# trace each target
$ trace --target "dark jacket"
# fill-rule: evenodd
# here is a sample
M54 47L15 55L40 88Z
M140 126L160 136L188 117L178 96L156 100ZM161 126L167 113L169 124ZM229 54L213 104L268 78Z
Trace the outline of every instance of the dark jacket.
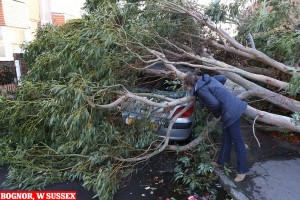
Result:
M203 104L212 112L215 117L221 117L222 123L224 128L226 128L233 124L237 120L239 119L247 107L247 103L243 101L238 98L230 91L223 85L227 80L226 76L222 75L218 75L210 77L209 75L205 74L199 78L194 88L194 94L199 102Z

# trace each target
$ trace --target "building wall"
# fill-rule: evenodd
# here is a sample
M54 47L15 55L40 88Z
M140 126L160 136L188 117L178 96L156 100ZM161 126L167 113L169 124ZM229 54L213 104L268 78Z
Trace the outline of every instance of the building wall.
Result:
M0 10L1 14L3 17L1 21L0 32L0 61L8 61L13 60L13 53L20 53L21 51L20 45L24 42L25 38L25 31L29 26L28 13L25 0L1 0L2 10Z
M80 18L83 11L80 9L82 8L85 1L86 0L50 0L51 6L51 12L56 13L60 13L65 15L65 18L66 20L74 18Z
M68 19L79 18L82 13L81 8L86 0L0 0L0 61L9 61L13 60L13 53L22 53L21 45L25 42L29 42L34 39L37 28L40 26L48 23L58 25L64 24Z
M4 17L5 25L11 27L23 28L24 29L28 28L29 24L28 23L28 17L29 15L27 9L27 5L25 4L25 0L17 0L19 1L13 0L2 0L3 11Z
M39 0L0 0L0 61L8 61L13 60L13 53L22 53L21 45L25 42L28 42L34 39L35 33L40 23Z
M83 11L81 8L83 7L85 0L65 0L63 1L59 0L50 0L51 7L52 23L56 25L61 25L71 19L80 18L83 13Z
M48 24L46 23L50 23L52 22L51 13L51 7L50 0L39 0L39 5L41 21L41 25Z
M39 21L40 19L39 1L40 0L29 0L27 4L28 4L29 15L29 19L33 21Z
M30 41L34 39L36 32L36 31L41 24L40 10L39 5L39 0L29 0L27 1L29 16L29 30L27 30L25 34L26 41Z
M63 24L69 20L69 19L80 18L83 12L82 8L84 4L85 0L39 0L40 4L41 20L41 24L43 25L48 23L52 24L59 25Z
M0 26L3 26L5 23L3 11L2 0L0 0Z

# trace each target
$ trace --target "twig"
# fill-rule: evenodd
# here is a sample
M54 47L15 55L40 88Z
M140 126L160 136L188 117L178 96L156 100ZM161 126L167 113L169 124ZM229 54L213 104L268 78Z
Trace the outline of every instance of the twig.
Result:
M182 146L172 145L168 145L166 148L166 150L169 150L179 152L190 150L194 149L198 145L206 138L208 137L209 132L210 132L212 127L216 127L216 125L220 120L220 118L216 119L213 119L212 122L209 123L198 137L186 145Z
M103 105L96 104L89 100L86 100L86 101L92 108L101 109L111 109L116 107L127 98L126 96L122 96L115 101L109 104Z
M148 60L148 61L143 59L139 54L134 52L127 46L125 48L130 52L135 55L142 61L145 63L149 63L158 62L161 60L158 58L152 60Z
M257 142L259 147L261 147L260 143L255 133L255 123L258 117L263 115L259 114L255 117L253 124L253 128L252 126L253 130L253 134Z
M251 33L248 33L248 38L250 42L251 46L251 48L256 49L254 41Z

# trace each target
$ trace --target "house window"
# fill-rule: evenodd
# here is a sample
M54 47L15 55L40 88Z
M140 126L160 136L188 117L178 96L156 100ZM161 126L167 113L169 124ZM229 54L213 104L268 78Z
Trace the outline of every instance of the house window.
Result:
M12 40L11 41L11 47L13 52L20 52L21 46L20 48L21 44L25 41L25 31L22 29L11 29L10 33L11 35Z

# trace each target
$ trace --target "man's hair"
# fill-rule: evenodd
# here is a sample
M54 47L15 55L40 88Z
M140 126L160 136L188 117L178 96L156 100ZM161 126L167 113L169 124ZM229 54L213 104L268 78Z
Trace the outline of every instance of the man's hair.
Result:
M185 77L184 78L184 84L188 86L194 87L197 82L199 77L195 74L191 72L187 72Z

